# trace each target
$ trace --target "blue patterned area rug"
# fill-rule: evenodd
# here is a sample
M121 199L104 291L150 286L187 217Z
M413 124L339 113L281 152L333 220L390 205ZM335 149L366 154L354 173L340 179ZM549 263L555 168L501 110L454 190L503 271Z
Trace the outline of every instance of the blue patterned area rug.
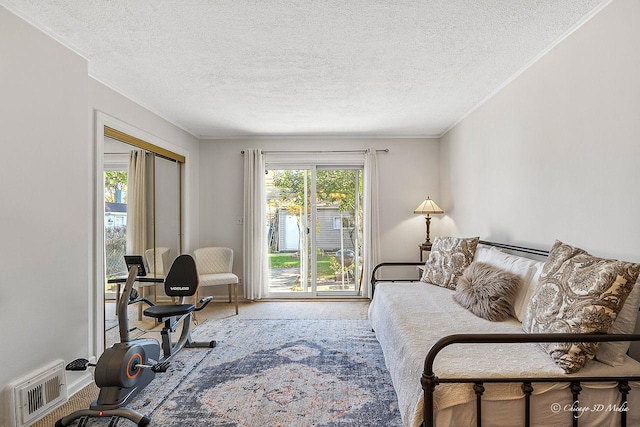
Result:
M223 426L228 427L281 426L286 427L325 426L402 426L396 395L383 359L382 351L367 320L351 319L291 319L285 320L224 319L207 321L197 327L193 334L195 340L217 339L218 345L215 349L185 349L175 357L168 372L161 374L133 401L131 407L150 416L152 426ZM119 420L118 426L135 425L127 420ZM88 425L105 425L102 420L95 420Z

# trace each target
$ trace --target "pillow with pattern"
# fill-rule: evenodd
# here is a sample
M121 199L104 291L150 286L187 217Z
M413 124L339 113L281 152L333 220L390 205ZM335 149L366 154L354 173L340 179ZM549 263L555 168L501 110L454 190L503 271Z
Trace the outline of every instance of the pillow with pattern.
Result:
M433 244L428 258L425 264L425 268L421 281L455 290L457 279L470 264L473 260L476 248L479 241L479 237L467 238L443 237L436 237Z
M593 257L584 250L556 241L544 265L538 286L527 308L527 312L523 321L523 331L531 333L607 333L624 304L638 277L640 270L640 264ZM540 344L566 373L575 373L594 357L599 343L542 343Z
M453 296L454 300L462 306L477 316L490 321L503 321L510 317L518 288L521 283L521 277L512 273L482 262L472 262L457 281L456 291Z

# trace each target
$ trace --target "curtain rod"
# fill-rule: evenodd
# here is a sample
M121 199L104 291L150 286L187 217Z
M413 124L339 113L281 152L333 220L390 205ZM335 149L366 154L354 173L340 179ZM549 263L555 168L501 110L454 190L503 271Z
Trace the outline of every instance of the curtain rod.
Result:
M368 150L320 150L302 151L290 150L292 151L280 150L276 150L274 151L271 150L267 151L261 151L264 153L364 153ZM388 153L390 150L387 148L383 149L376 149L376 152L383 152ZM241 150L240 154L245 154L245 150Z

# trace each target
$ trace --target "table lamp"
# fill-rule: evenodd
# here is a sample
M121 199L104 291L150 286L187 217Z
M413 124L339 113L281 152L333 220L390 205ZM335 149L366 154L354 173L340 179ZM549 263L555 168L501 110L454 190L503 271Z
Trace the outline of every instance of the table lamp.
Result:
M433 200L428 197L412 212L415 214L424 214L426 222L426 239L423 245L431 245L430 236L430 220L431 222L430 214L443 214L444 212Z

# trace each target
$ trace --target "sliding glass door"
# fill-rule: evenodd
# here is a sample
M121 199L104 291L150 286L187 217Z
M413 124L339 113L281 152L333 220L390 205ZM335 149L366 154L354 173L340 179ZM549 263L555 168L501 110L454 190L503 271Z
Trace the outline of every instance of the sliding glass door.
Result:
M268 170L266 177L267 210L269 275L269 293L301 292L306 293L311 292L312 277L311 270L311 259L309 255L311 248L310 228L311 220L311 169L281 169L283 170Z
M316 251L316 263L319 267L317 278L317 294L340 294L345 293L356 295L360 292L359 288L361 268L361 240L362 232L361 227L362 219L361 202L362 186L362 169L324 168L316 170Z
M358 296L361 292L360 283L362 252L361 240L362 232L362 167L319 165L307 165L303 167L283 167L268 169L265 182L268 232L269 297L331 297Z

